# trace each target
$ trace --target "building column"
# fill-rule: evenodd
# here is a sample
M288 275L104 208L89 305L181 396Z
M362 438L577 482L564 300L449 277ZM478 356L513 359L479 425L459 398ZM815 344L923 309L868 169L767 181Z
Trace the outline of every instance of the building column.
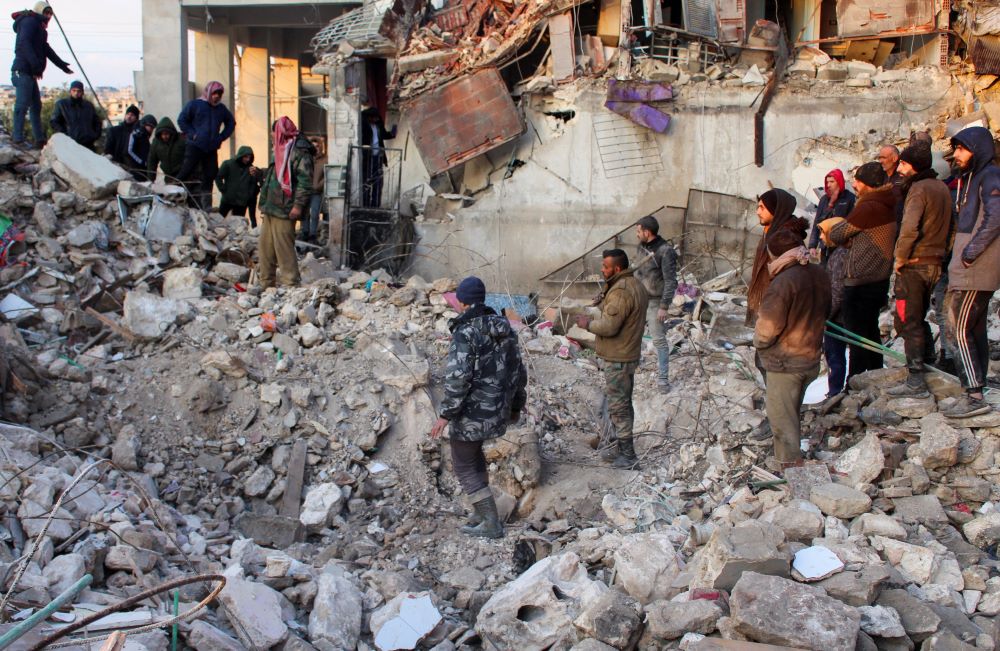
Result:
M346 69L342 65L329 68L313 68L319 74L326 74L330 80L330 97L322 98L321 103L327 111L327 146L328 164L340 166L341 170L346 170L350 146L357 144L360 115L360 99L357 86L348 92L346 88ZM345 210L345 197L326 199L330 225L328 244L330 259L338 266L346 262L341 256ZM351 64L360 68L360 64ZM345 192L351 191L345 187Z
M180 2L164 2L160 0L142 0L143 69L141 73L141 87L136 90L144 112L160 117L167 116L175 120L183 105L188 81L187 76L187 27Z
M274 65L271 112L275 120L283 115L289 117L301 130L299 104L300 88L299 65L296 59L275 58Z
M235 117L237 125L234 140L234 147L249 146L253 149L255 157L255 165L263 169L268 166L270 153L269 148L269 137L271 118L269 113L270 81L270 70L268 49L245 47L239 60L239 71L235 95Z

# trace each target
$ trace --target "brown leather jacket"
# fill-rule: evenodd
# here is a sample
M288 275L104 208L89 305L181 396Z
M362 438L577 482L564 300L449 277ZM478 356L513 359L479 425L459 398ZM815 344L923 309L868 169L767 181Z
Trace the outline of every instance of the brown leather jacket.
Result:
M825 326L831 307L831 289L830 280L824 268L814 264L802 265L795 264L779 272L772 280L762 300L753 342L758 351L763 368L768 371L790 373L807 371L819 364Z
M588 330L597 336L596 351L599 357L609 362L636 362L640 360L643 331L645 327L648 293L634 276L634 269L626 269L610 279L600 304L602 312L600 317L591 322Z

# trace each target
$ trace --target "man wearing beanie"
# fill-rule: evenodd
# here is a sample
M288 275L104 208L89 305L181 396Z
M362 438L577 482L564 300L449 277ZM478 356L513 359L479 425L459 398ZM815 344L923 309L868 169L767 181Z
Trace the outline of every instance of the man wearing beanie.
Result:
M835 226L830 230L829 239L832 245L846 247L848 251L844 280L843 315L845 327L855 334L876 342L880 341L879 314L888 299L889 279L892 273L894 247L896 236L896 195L882 166L876 162L862 164L855 172L854 185L858 199L846 221ZM851 344L848 377L883 367L883 355Z
M105 142L105 154L110 156L112 161L124 167L129 165L127 153L127 148L129 136L140 118L140 110L134 105L130 105L126 110L123 121L119 124L109 128Z
M800 433L800 411L806 388L818 375L825 323L831 309L831 289L829 277L820 266L809 264L809 253L799 235L787 230L780 230L764 238L769 258L768 269L772 279L763 297L756 324L753 343L759 355L766 379L766 413L773 436L774 457L783 468L801 464Z
M636 265L634 274L648 294L649 300L646 315L646 323L655 348L657 352L657 385L660 393L668 393L670 389L669 376L669 360L670 346L666 338L664 324L677 287L677 256L672 244L658 235L659 225L655 217L648 215L639 220L636 227L636 234L640 243L639 248L640 261Z
M906 147L901 154L898 169L903 178L901 193L904 201L903 216L894 252L895 294L894 323L897 335L903 338L908 372L905 384L888 389L887 394L897 397L923 397L927 395L927 387L923 375L925 361L934 360L934 343L926 315L934 288L941 273L942 260L946 252L952 219L951 196L947 185L940 181L932 167L931 147L921 142Z
M14 30L16 37L12 67L12 83L15 89L15 103L13 115L13 146L25 147L24 126L26 113L30 118L34 147L41 148L45 141L45 132L41 117L42 102L38 82L43 76L48 60L67 74L73 74L68 64L57 55L48 44L47 25L53 14L48 2L40 1L35 3L31 11L24 11L14 14Z
M1000 169L993 162L995 154L993 135L987 128L970 126L952 137L954 160L960 171L956 205L958 213L952 256L948 269L949 283L945 301L946 311L946 342L950 347L965 394L958 402L942 412L948 417L959 418L988 413L991 408L984 400L984 389L990 359L987 332L987 313L992 295L1000 286Z
M609 417L617 435L617 455L611 463L617 468L636 468L638 463L633 444L634 410L632 400L635 373L640 359L642 340L649 299L646 291L634 276L634 270L629 268L629 261L625 252L620 249L605 250L602 255L602 274L606 281L606 287L598 304L601 310L600 318L592 320L584 316L578 319L578 325L596 335L596 353L603 361Z
M134 177L138 180L143 181L148 180L147 166L150 147L150 139L157 125L157 119L153 116L148 114L143 117L132 131L129 136L126 152L129 159L129 166Z
M66 134L79 144L93 151L97 140L101 134L101 122L92 103L84 98L84 87L81 81L75 80L70 84L69 97L58 100L55 105L50 121L50 125L55 132Z
M462 528L463 533L479 537L498 538L503 536L503 527L488 481L487 463L482 449L485 441L503 436L509 424L517 422L526 403L527 374L520 355L518 338L507 320L485 305L486 291L481 279L467 276L459 285L455 296L460 304L460 314L448 324L452 334L445 374L444 396L439 409L440 415L429 436L437 440L448 427L450 432L450 447L454 471L475 512L474 520Z

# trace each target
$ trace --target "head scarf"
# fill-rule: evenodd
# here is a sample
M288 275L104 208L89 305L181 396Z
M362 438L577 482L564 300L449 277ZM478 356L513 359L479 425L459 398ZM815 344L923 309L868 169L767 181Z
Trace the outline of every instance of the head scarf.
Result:
M826 188L825 181L832 176L836 181L839 188L839 192L844 192L846 185L845 178L843 172L839 169L833 169L824 178L824 190L828 196L829 192Z
M289 198L292 194L291 151L294 146L299 133L298 129L292 120L285 115L275 122L273 133L275 170L277 174L280 185L285 196Z
M201 98L207 102L214 93L220 92L224 92L224 86L220 82L216 81L210 81L204 88Z
M782 189L774 189L764 193L769 196L766 202L762 194L760 200L766 203L773 200L775 206L774 210L770 210L773 216L772 223L765 229L765 236L761 238L757 248L747 298L747 325L752 324L755 319L763 295L770 283L771 277L767 269L769 258L765 243L767 233L773 233L785 227L792 218L796 205L796 200L792 195Z

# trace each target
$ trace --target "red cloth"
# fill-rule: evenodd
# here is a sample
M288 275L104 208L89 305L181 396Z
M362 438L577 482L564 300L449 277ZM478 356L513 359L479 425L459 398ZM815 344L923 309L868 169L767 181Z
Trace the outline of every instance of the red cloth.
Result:
M224 92L224 86L220 82L216 81L210 81L204 88L201 98L206 101L209 101L211 95L217 92Z
M273 137L275 155L274 160L276 173L284 195L289 198L292 194L292 183L290 163L291 159L291 152L299 133L298 129L292 120L285 115L275 122Z
M839 169L836 169L829 171L824 180L832 176L838 183L840 193L844 191L846 186L845 179L843 172ZM825 187L825 182L824 185L824 189L829 196L829 191Z

